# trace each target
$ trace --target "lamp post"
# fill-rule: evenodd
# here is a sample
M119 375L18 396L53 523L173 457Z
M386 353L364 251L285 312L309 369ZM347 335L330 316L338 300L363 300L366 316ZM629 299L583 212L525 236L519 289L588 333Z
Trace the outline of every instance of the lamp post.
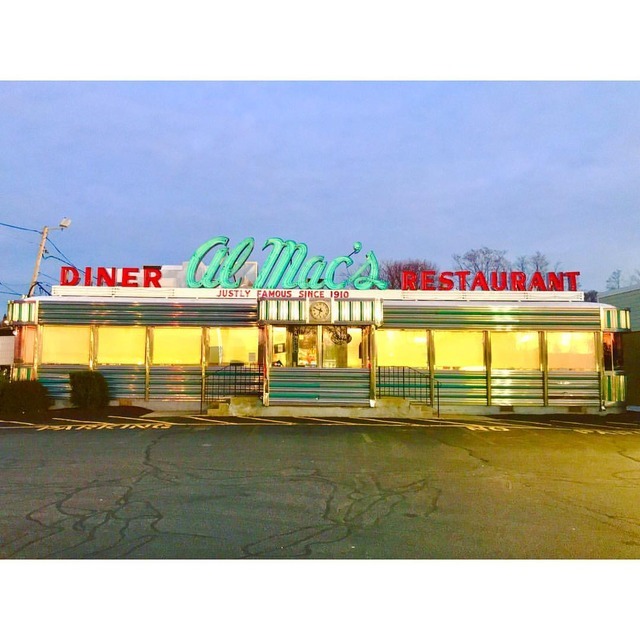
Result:
M58 226L51 228L47 226L44 227L41 233L41 241L39 247L33 274L27 297L31 296L36 286L40 268L41 261L44 253L48 232L56 230L63 230L67 228L71 225L71 220L65 217L60 222Z

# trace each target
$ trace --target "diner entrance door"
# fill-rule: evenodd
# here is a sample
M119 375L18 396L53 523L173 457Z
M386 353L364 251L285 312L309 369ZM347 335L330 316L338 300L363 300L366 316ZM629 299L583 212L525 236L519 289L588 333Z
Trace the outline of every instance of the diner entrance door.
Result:
M271 367L287 367L342 368L367 368L369 364L369 353L370 331L369 327L355 327L328 325L291 325L287 326L273 326L271 336Z
M272 326L269 345L271 355L266 398L268 404L287 404L370 405L372 386L371 382L370 353L371 329L367 326L303 325Z

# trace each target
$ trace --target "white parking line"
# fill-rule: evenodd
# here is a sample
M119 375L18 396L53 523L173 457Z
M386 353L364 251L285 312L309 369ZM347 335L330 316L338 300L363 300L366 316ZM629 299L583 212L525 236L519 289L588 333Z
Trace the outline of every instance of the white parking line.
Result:
M308 416L306 416L302 419L305 421L311 421L318 422L325 425L338 424L350 426L354 424L353 421L349 422L342 421L336 418L319 418Z
M86 420L79 420L75 419L65 418L54 417L53 420L58 421L69 423L92 424L109 424L104 421Z
M154 421L152 417L148 415L146 417L142 417L120 416L108 416L109 418L116 419L125 419L129 421L138 421L146 423L152 422Z
M254 420L258 420L263 421L268 424L276 424L293 425L297 423L283 420L282 418L263 418L255 416L250 416Z
M414 426L419 423L402 422L395 420L391 419L379 418L372 417L370 418L363 418L362 421L366 420L376 425L381 423L386 425L407 426L413 425Z
M551 420L551 424L562 425L569 425L582 427L587 428L594 428L596 429L605 426L601 424L596 424L584 422L571 421L567 420L559 419L561 420Z
M192 416L188 416L189 419L201 421L206 423L230 426L244 426L249 423L235 421L223 418ZM274 424L293 425L297 423L275 418L262 418L255 416L251 416L251 420L260 420L267 424Z

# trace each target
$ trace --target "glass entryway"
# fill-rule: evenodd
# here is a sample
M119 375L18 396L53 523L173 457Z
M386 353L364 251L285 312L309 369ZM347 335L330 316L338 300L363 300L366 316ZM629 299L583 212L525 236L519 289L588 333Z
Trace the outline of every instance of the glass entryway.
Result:
M370 361L371 328L367 326L323 325L303 325L269 326L268 352L271 356L265 398L267 404L297 404L370 406L372 387Z
M368 364L368 352L369 328L329 325L290 325L288 326L273 326L271 340L271 366L280 367L350 368L366 368Z

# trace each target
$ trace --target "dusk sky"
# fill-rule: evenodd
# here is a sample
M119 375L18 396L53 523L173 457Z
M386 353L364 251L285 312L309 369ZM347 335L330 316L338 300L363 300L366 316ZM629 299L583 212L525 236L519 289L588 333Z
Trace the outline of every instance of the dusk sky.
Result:
M232 246L249 235L256 238L255 260L263 260L262 244L271 235L308 243L311 252L331 259L349 253L356 240L381 260L419 258L435 261L441 269L453 268L452 255L483 246L507 251L509 259L541 250L559 270L581 271L581 288L603 290L609 274L619 268L627 278L640 268L640 118L640 83L628 82L15 82L0 82L0 223L38 230L71 217L72 227L49 236L64 255L76 266L140 266L146 264L180 264L203 242L216 235L230 236ZM0 305L27 291L38 248L39 234L0 226ZM51 245L42 266L42 280L53 285L59 280L60 256Z

